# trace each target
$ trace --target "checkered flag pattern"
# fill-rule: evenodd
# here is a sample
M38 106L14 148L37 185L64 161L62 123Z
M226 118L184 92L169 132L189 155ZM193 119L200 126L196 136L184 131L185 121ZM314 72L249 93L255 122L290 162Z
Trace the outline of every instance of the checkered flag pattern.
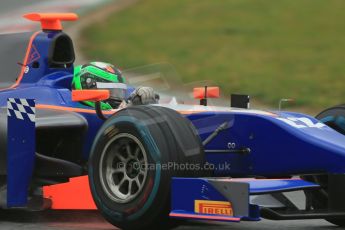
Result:
M35 122L35 101L32 99L22 99L12 98L8 98L7 103L7 113L8 117L14 117L21 120Z

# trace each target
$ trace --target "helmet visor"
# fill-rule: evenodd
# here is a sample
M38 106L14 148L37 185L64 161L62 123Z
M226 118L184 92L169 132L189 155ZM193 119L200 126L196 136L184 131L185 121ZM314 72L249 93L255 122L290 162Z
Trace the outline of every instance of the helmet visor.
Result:
M110 99L121 100L121 101L125 99L127 89L127 85L123 83L103 82L97 82L97 88L100 89L105 89L109 90L110 94Z

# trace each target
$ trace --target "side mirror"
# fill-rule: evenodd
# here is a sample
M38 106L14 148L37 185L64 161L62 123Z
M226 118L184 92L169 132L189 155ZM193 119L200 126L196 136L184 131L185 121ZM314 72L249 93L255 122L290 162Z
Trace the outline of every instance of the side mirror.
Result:
M110 94L109 90L100 90L96 89L98 90L72 90L72 101L91 101L95 102L95 107L96 113L99 118L103 120L105 120L108 118L103 114L101 106L101 101L109 99L110 95Z
M219 87L210 87L206 86L204 87L198 87L193 89L193 94L195 99L200 99L200 105L208 106L207 105L207 98L219 98L220 96L220 91Z
M110 94L109 90L72 90L72 101L77 101L75 102L82 101L90 101L97 102L109 99L110 95Z

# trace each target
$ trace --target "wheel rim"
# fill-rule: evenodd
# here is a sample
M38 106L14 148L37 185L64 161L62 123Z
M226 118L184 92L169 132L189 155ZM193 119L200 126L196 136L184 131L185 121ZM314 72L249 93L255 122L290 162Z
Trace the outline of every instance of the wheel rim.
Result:
M100 160L100 178L101 184L108 197L114 201L120 203L128 203L137 197L144 186L147 175L147 155L142 143L141 143L137 137L127 133L121 133L112 138L106 145L102 153L102 156Z

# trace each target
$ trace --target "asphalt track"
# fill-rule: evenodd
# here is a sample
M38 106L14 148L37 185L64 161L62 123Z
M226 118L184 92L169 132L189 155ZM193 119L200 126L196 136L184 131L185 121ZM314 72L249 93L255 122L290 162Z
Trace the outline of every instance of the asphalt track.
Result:
M7 230L23 229L28 230L106 230L117 229L109 224L95 211L53 211L42 213L31 213L16 211L7 212L0 212L0 230ZM220 223L214 224L206 222L201 223L191 222L187 222L175 229L180 230L194 230L198 229L205 230L223 230L227 229L232 230L271 230L275 229L284 230L315 230L340 229L322 220L309 220L287 221L272 221L264 220L259 222L224 223Z
M54 211L31 213L15 210L9 211L0 211L0 230L83 230L106 230L115 229L112 225L108 224L96 211ZM23 13L35 11L81 11L85 8L89 7L102 1L103 0L71 0L67 1L47 0L0 0L0 33L30 31L34 29L35 25L20 18ZM238 230L269 230L273 229L288 230L295 230L340 229L323 220L274 221L264 220L260 222L224 223L213 224L205 222L203 223L185 223L177 229L182 230L187 230L202 229L206 230L227 229ZM17 62L21 60L17 58L23 54L15 51L18 46L18 39L0 39L0 81L14 82L16 73ZM298 196L298 193L292 196Z

